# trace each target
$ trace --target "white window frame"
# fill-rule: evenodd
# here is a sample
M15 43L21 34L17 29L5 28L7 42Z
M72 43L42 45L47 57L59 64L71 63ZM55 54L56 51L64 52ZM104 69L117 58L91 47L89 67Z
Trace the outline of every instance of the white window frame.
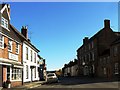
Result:
M12 40L8 39L8 51L12 52ZM9 49L9 44L11 47L10 51Z
M106 68L103 68L104 74L105 76L107 73Z
M29 79L29 68L27 64L26 67L26 79Z
M0 42L2 45L1 47L0 45L0 48L4 49L4 37L1 33L0 35L0 39L1 37Z
M16 54L19 54L19 43L16 42Z
M119 70L118 65L119 67L118 63L115 63L114 73L117 74L119 74Z
M36 57L36 53L34 53L34 63L36 63L37 62Z
M36 66L34 69L34 77L35 79L37 74L36 70Z
M31 59L31 63L33 60L33 51L31 49L30 53L31 57L30 55Z
M12 73L11 77L12 81L19 81L17 80L21 81L22 79L22 70L19 68L12 68L12 72L10 73ZM15 75L16 79L12 77L14 77Z
M26 47L26 60L28 60L28 47Z
M8 20L3 17L1 19L1 26L9 31L8 26Z

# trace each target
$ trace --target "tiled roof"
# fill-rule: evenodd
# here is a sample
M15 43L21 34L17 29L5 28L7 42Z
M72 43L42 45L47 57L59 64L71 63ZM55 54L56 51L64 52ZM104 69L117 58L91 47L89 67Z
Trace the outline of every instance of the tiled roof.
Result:
M14 26L10 24L11 28L13 28L14 31L21 37L23 41L25 41L30 44L33 48L37 50L37 52L40 52L35 46L31 44L29 40L24 37Z

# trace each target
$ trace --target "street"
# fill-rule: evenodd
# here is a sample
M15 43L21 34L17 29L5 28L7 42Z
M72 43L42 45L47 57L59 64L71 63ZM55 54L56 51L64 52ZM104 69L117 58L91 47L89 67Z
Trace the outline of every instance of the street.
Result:
M114 80L111 80L109 81L96 78L92 78L80 77L62 77L60 78L58 83L47 83L40 86L36 86L35 88L118 88L119 86L118 81Z

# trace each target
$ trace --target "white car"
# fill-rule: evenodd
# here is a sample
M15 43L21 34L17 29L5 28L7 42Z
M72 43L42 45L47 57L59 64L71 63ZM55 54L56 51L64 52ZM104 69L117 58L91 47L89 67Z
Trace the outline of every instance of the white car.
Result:
M55 73L49 73L48 72L47 77L46 79L48 83L51 82L58 82L58 79Z

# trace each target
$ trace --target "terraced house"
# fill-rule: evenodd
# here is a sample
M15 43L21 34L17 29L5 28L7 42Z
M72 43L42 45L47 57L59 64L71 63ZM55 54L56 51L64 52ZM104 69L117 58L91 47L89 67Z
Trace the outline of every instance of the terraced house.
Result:
M119 32L114 32L110 27L110 20L104 20L104 28L103 28L89 39L90 38L86 37L83 40L83 44L79 49L78 47L77 53L78 61L78 65L79 75L92 76L105 77L109 77L109 78L113 76L112 74L114 74L114 67L118 67L116 62L116 66L111 65L111 63L113 64L112 62L114 61L115 64L115 57L111 56L113 51L112 52L113 48L111 45L114 41L114 40L118 38L120 34ZM116 48L115 50L117 50Z
M10 79L12 87L13 86L22 85L22 70L23 66L22 61L22 43L20 38L10 23L10 5L6 4L1 4L0 7L1 7L0 10L1 15L0 20L1 20L0 23L0 86L3 86L6 81Z
M10 5L8 4L0 4L0 12L1 14L0 21L1 19L0 24L0 86L4 86L4 83L8 80L12 81L11 82L11 85L12 87L17 86L24 84L24 82L29 82L39 80L38 71L38 57L37 57L39 50L32 44L28 38L28 30L26 26L23 26L21 30L21 34L13 25L10 24Z

